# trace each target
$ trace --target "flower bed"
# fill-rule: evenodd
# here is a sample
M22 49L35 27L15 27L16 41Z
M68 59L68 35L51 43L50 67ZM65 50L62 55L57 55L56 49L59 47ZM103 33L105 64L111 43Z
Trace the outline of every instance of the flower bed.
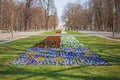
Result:
M32 47L41 48L60 48L60 36L48 36L47 38L38 44Z
M63 48L81 48L86 47L76 39L74 38L76 37L70 36L61 36L61 40L60 47Z
M108 64L97 55L89 49L87 48L75 49L65 48L61 49L51 48L47 49L49 48L32 48L26 51L26 52L22 54L15 60L13 62L14 65L30 65L28 64L33 65L72 65L76 64L91 65L106 65Z
M88 65L107 65L107 63L96 54L92 51L84 46L82 43L77 40L72 36L50 36L48 37L44 40L38 44L34 46L28 50L23 53L14 60L13 63L15 65L73 65L77 64Z

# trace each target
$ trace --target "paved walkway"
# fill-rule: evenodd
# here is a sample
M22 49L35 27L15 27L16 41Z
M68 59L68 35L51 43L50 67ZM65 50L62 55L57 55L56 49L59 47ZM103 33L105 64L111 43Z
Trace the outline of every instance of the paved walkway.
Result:
M17 40L28 37L29 36L35 35L39 35L41 33L45 31L37 31L35 32L14 32L14 38L11 37L11 33L0 33L0 44L2 44L7 43L12 41Z
M88 35L92 35L99 36L111 37L113 33L111 32L101 32L89 31L79 31ZM115 33L115 37L119 37L120 39L120 33Z
M112 37L113 33L111 32L101 32L89 31L79 31L90 36L97 36L108 39L116 41L120 41L120 33L115 33L115 36L113 36L117 38L115 39L109 38Z
M79 31L86 34L88 35L86 35L82 34L84 35L74 34L55 34L51 35L47 34L39 34L45 31L38 31L36 32L14 32L14 38L11 37L11 33L0 33L0 44L2 44L7 43L12 41L22 39L20 38L25 38L29 36L35 35L44 36L62 36L60 35L67 36L72 36L70 35L75 36L97 36L108 39L116 41L120 41L120 39L115 39L108 38L112 36L112 32L101 32L87 31ZM116 33L115 36L115 37L119 37L120 38L120 33Z

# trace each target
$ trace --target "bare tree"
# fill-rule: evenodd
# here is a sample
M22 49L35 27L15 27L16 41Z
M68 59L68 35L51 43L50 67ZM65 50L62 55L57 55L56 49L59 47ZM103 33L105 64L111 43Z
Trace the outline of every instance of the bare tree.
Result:
M0 0L0 30L2 27L2 0Z
M113 32L113 37L115 32L120 32L120 26L119 28L120 24L120 0L88 0L88 2L87 2L83 5L79 4L80 0L78 0L78 3L74 3L76 2L70 4L70 3L66 5L63 13L62 19L65 23L65 24L69 30L74 30L78 29L82 30L86 30L103 31L109 31Z
M29 29L31 25L30 23L31 19L31 15L30 8L32 7L33 3L34 0L26 0L25 6L25 10L24 15L25 16L24 20L25 30L29 30Z
M44 11L45 13L45 17L44 15L45 19L46 30L48 30L48 26L50 15L52 15L55 11L55 5L53 0L38 0L40 1L40 5Z
M12 39L14 37L13 32L14 22L13 24L14 20L14 15L15 11L14 13L14 7L15 5L14 0L11 0L10 4L10 8L11 18L11 31Z
M43 8L43 5L40 6L40 0L24 0L26 1L18 0L0 0L0 29L3 30L10 30L13 38L13 32L16 31L25 31L42 30L46 30L44 29L48 30L50 27L50 29L54 29L57 25L58 19L57 15L57 11L53 0L49 0L49 5L47 4L48 5L44 5L49 7L46 8L46 7ZM45 4L45 3L42 2L42 4ZM41 0L43 1L45 0Z

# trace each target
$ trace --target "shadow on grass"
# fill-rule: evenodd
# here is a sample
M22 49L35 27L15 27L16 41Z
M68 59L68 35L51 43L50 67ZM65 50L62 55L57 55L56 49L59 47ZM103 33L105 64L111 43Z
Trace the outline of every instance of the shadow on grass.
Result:
M57 80L62 78L63 80L63 78L66 79L73 79L80 80L78 79L89 80L118 80L118 78L112 77L106 77L98 75L92 75L91 77L91 73L87 73L83 71L81 72L84 74L84 73L88 75L83 75L82 74L80 75L71 74L67 73L67 74L63 72L66 71L77 69L85 68L87 66L82 66L72 67L64 69L49 71L43 72L35 71L27 70L22 68L18 68L13 66L6 66L0 65L0 67L3 67L7 69L4 71L0 71L0 74L3 75L9 75L13 76L18 75L23 75L21 74L28 75L26 77L22 77L15 79L18 80L23 80L36 77L43 77L39 79L42 80L44 80L48 78L53 78L51 79ZM61 73L62 72L64 73Z
M29 37L24 39L22 39L15 41L5 44L0 45L0 54L10 54L21 53L25 51L34 45L40 42L46 38L46 37L37 36L31 37L33 36Z
M59 79L63 79L64 77L64 79L79 80L81 79L86 80L119 80L118 78L110 76L110 75L106 77L101 75L103 74L102 73L99 75L94 75L90 73L88 66L82 66L73 67L61 69L58 68L58 70L53 70L41 71L37 70L39 71L33 70L33 71L29 69L26 68L28 67L23 68L12 66L7 66L3 65L4 61L6 62L10 59L11 59L11 57L9 58L3 58L2 56L2 59L0 61L2 61L0 65L0 77L6 77L8 75L12 76L10 77L17 75L25 75L25 77L21 76L20 77L16 77L15 76L16 80L23 80L36 77L41 77L38 79L42 80L46 80L45 79L51 78L55 80ZM111 50L118 49L118 53L119 51L120 45L112 44L105 44L100 42L98 43L92 43L90 46L90 48L96 52L96 53L100 54L101 57L107 61L112 62L119 65L120 57L113 53L114 51ZM15 42L18 44L10 43L9 46L7 45L4 46L5 49L1 48L3 47L3 45L0 49L4 49L3 50L2 54L6 53L7 54L11 53L12 55L16 53L17 55L17 53L28 49L30 45L31 46L35 43L40 41L37 41L38 39L33 43L30 43L34 41L30 40L30 42L24 42L24 39L23 42ZM73 72L72 74L72 71L76 71L76 70L80 70L81 75L79 74L78 76L77 71L75 75ZM85 71L81 71L82 69L86 69L86 67L87 67L88 72L87 70L87 72ZM106 49L109 52L105 52ZM63 73L65 72L67 71L68 71L68 72L68 73ZM118 75L116 74L118 73L114 74L114 75ZM71 72L70 74L69 71L71 71ZM82 75L85 74L87 75ZM112 72L114 72L113 70ZM8 51L9 50L11 51ZM113 52L110 52L111 51ZM102 53L104 54L101 54ZM49 70L49 67L48 68Z
M110 62L115 63L111 65L116 65L114 64L119 65L120 65L120 55L119 57L120 48L119 50L120 46L119 44L111 44L97 43L91 43L93 44L89 45L89 48L101 57L107 61ZM115 51L113 50L116 49Z

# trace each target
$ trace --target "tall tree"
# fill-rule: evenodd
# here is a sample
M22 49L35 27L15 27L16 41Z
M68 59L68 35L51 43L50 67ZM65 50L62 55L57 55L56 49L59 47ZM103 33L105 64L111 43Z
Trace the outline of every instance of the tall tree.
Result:
M103 31L109 31L113 32L113 37L115 32L120 32L120 26L119 28L120 24L120 0L88 0L88 2L87 2L83 5L79 4L80 0L78 0L78 3L75 3L75 2L66 6L65 7L62 18L65 23L65 24L69 30L74 30L78 29L82 30L86 30ZM81 6L78 6L79 5Z
M25 27L25 30L29 30L29 29L31 25L30 22L31 24L31 17L32 15L30 9L32 7L33 3L34 0L26 0L25 9L24 15L25 15L24 23Z
M0 30L2 27L2 0L0 0Z
M13 33L13 31L25 31L42 30L46 30L44 29L48 30L50 27L50 29L54 29L57 24L58 21L57 16L57 11L53 0L49 0L49 6L48 5L45 6L48 6L48 7L44 9L42 4L40 7L40 0L23 0L25 1L21 0L0 0L0 30L3 29L1 30L5 29L3 30L9 30ZM47 28L46 26L47 24ZM11 35L13 36L13 34Z
M50 29L48 28L49 26L48 25L50 16L53 14L54 14L55 10L56 10L55 5L53 0L38 0L40 1L40 5L44 11L45 13L45 17L44 15L45 18L45 20L46 30Z

